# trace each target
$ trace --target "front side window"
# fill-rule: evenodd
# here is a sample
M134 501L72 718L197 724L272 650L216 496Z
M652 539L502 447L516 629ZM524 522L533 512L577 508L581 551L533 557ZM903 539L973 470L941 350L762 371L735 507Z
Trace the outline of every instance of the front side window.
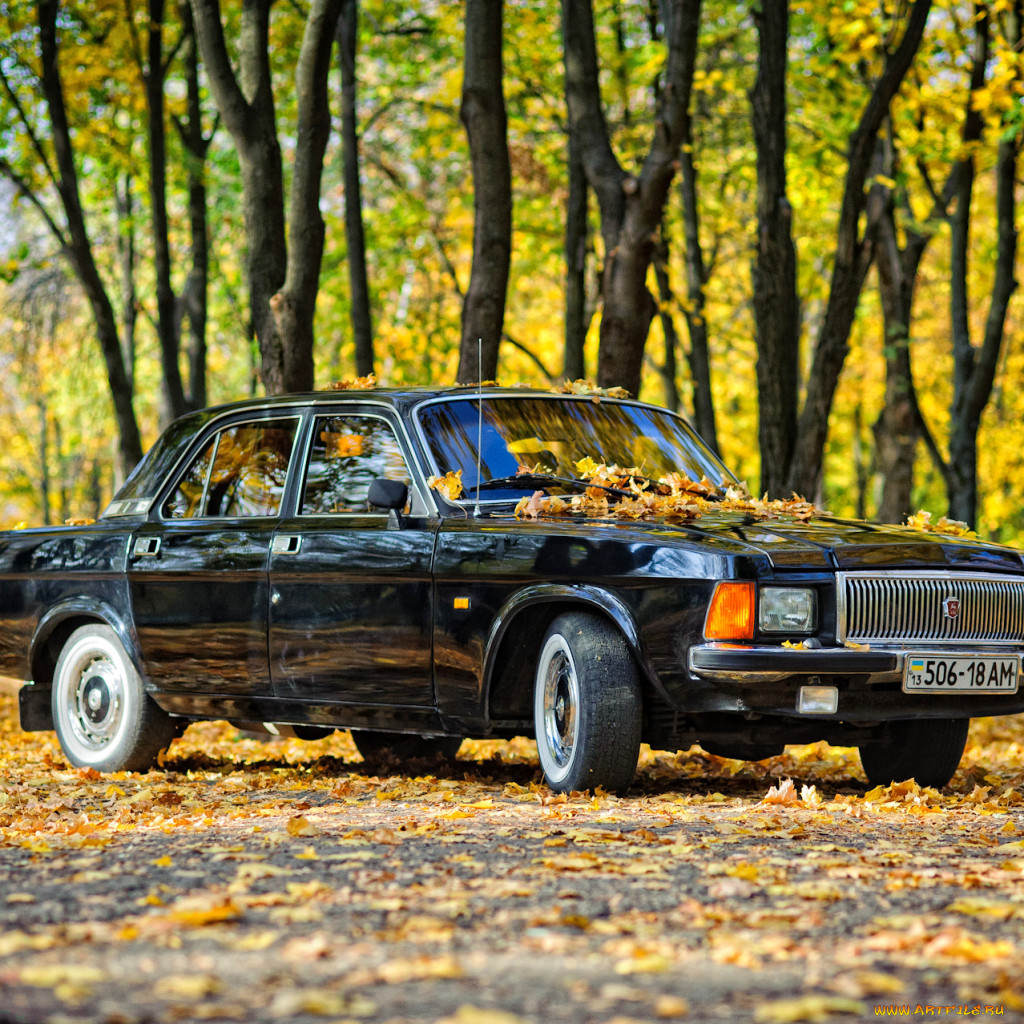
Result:
M220 431L194 459L180 479L174 491L162 508L165 518L243 517L276 515L280 508L298 420L291 418L233 425Z
M318 416L315 423L300 512L305 515L364 512L368 510L367 495L370 484L374 479L383 478L411 483L411 477L398 440L392 428L383 420L376 417L352 415Z

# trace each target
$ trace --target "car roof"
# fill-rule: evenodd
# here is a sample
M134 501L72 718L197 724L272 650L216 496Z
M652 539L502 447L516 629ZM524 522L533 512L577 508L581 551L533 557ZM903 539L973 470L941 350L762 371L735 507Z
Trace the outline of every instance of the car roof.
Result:
M599 391L577 393L527 385L509 386L467 384L440 387L436 386L370 387L346 386L346 381L341 384L310 392L292 392L279 395L250 398L211 407L201 411L206 418L237 410L256 408L320 405L352 400L379 401L404 410L430 400L455 397L475 397L479 394L485 397L534 396L593 399L601 396ZM607 395L603 397L613 400L619 396Z

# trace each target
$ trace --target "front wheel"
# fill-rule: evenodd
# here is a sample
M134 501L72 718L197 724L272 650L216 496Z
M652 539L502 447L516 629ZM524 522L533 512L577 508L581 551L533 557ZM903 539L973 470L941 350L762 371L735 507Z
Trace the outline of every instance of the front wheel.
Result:
M862 745L859 749L862 766L870 784L885 786L912 778L921 786L941 788L949 783L958 766L966 744L970 719L960 719L920 719L895 721L888 725L884 738L879 741Z
M105 772L148 770L179 732L175 723L146 693L139 675L113 630L106 625L92 624L76 629L66 642L56 665L51 697L54 724L64 754L73 765Z
M561 615L549 627L541 646L534 684L534 725L540 763L549 787L557 792L592 790L598 787L617 793L625 792L635 775L641 735L641 700L638 673L630 651L621 633L608 621L590 613L574 612Z

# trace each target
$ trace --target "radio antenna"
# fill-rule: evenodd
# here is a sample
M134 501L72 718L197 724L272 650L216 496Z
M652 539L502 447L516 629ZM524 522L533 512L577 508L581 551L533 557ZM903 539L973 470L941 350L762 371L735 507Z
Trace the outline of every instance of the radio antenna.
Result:
M476 476L476 498L474 510L474 516L479 517L481 513L480 502L481 469L482 461L482 423L483 419L482 402L482 337L478 337L478 434Z

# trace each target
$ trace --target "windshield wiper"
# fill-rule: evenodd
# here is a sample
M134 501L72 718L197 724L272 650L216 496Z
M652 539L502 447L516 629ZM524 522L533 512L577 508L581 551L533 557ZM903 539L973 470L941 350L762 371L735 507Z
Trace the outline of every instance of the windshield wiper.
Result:
M621 489L593 483L583 479L571 477L561 477L553 474L535 473L523 473L482 481L478 486L470 486L465 489L466 494L474 493L477 489L481 491L506 488L545 489L553 485L558 485L583 490L593 487L621 497L632 497L631 492Z

